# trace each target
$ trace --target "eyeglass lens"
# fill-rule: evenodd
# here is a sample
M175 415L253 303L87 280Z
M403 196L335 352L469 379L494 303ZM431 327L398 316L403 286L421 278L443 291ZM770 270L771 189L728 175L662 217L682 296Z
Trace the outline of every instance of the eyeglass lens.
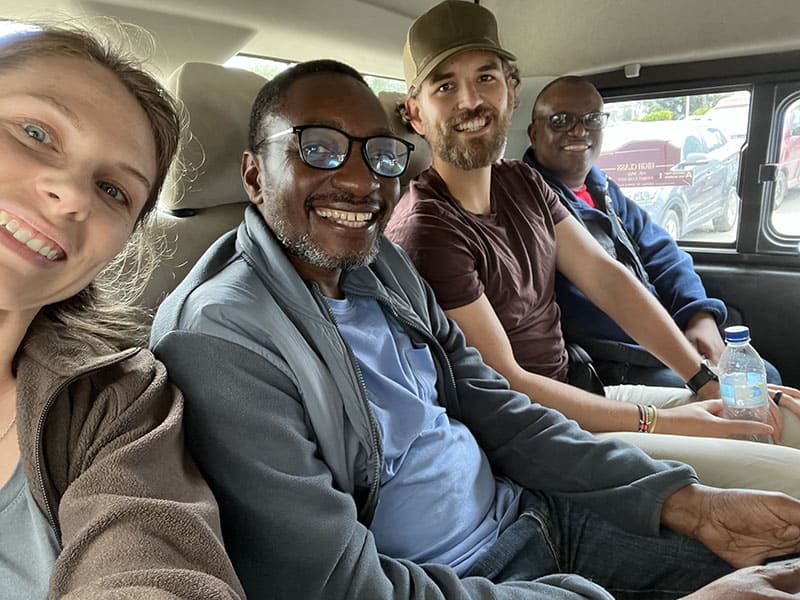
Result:
M351 140L346 134L333 128L323 127L310 127L300 131L300 149L303 160L312 167L329 170L341 167L347 159L350 151ZM367 137L363 142L362 154L369 169L381 177L397 177L405 171L409 158L409 149L401 140L386 136Z
M592 112L581 115L563 112L551 115L548 120L550 127L556 131L569 131L580 121L587 130L597 130L602 129L606 125L608 118L608 113L598 112Z

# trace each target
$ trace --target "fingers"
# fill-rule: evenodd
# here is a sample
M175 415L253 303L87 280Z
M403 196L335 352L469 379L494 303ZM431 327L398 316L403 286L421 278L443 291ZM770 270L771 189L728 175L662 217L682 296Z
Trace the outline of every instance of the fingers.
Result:
M724 438L733 436L770 435L774 432L772 425L755 421L728 419L721 416L723 411L723 404L721 400L706 400L691 403L686 405L659 410L658 431L662 433L669 433L683 435Z
M732 436L735 435L774 435L775 430L771 424L754 421L727 419L720 419L720 435Z
M772 395L773 400L775 399L777 394L780 393L779 401L781 407L790 411L799 417L800 417L800 390L785 386L780 386L772 384L767 386Z
M703 407L705 410L714 415L719 416L721 415L724 408L724 402L720 399L713 399L709 400L701 400L694 403L695 405Z
M774 431L772 435L774 443L779 443L782 435L783 427L783 415L779 406L773 402L769 401L769 415L768 420L769 424L773 426Z
M721 397L719 385L717 381L711 380L698 390L697 395L701 400L707 400L718 399Z
M766 575L768 579L776 589L791 594L797 594L800 590L800 558L794 558L776 562L769 563L764 569Z
M800 390L792 387L774 384L768 384L768 390L772 392L780 391L793 397L800 398Z
M800 417L800 399L797 397L789 396L784 394L781 400L781 406L795 414L796 416Z

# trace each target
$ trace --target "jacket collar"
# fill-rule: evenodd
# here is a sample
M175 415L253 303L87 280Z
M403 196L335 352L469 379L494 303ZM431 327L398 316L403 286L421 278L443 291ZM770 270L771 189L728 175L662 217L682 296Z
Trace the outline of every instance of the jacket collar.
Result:
M572 201L579 201L571 189L565 183L546 168L536 159L533 148L529 146L525 152L522 160L538 171L544 178L550 186L561 192L564 196ZM601 206L604 202L603 201L608 189L607 175L594 164L585 179L585 183L589 192L596 201L601 201Z
M270 288L280 299L282 304L293 306L297 311L317 303L316 296L310 291L313 285L302 279L287 256L283 247L266 223L255 205L247 206L244 220L240 227L237 239L238 249L246 255L261 258L254 262L254 267ZM343 272L341 284L344 291L374 297L380 300L389 301L389 294L375 272L376 264L371 265ZM380 262L384 247L390 242L382 235L380 240L381 248L377 262Z

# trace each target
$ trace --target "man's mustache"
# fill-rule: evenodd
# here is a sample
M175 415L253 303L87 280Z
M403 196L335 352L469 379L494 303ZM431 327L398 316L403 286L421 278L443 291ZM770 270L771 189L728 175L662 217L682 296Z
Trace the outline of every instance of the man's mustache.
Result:
M446 124L451 128L463 122L477 118L486 117L495 118L497 114L497 111L491 107L486 105L481 105L473 109L465 109L458 114L450 118Z

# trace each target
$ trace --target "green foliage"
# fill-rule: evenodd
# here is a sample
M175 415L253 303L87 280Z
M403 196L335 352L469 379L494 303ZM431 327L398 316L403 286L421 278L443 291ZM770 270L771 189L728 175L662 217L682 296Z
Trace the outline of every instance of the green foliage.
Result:
M640 120L643 121L663 121L672 120L673 116L673 112L670 110L654 110L643 116Z
M700 107L695 110L691 113L695 116L701 116L703 115L710 110L710 107L704 106L705 107Z

